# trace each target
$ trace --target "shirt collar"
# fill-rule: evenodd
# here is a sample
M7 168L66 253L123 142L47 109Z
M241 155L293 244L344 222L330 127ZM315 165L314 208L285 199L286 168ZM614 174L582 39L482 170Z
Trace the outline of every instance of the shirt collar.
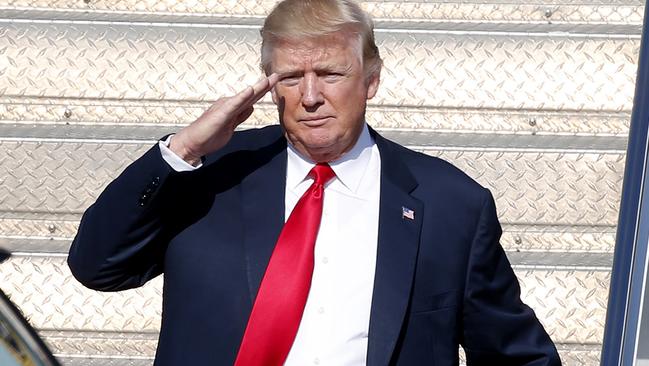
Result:
M372 148L375 143L369 132L367 124L364 124L363 129L356 143L351 150L346 153L339 159L331 162L329 164L336 174L336 177L347 189L356 194L371 158ZM287 187L294 189L307 178L308 174L316 163L301 154L288 142L287 154L288 158L287 171Z

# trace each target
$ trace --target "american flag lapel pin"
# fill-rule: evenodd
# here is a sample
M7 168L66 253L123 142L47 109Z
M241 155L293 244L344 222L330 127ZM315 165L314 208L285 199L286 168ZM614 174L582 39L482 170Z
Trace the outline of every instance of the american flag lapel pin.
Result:
M402 218L408 219L410 220L414 220L414 214L415 214L414 210L402 206Z

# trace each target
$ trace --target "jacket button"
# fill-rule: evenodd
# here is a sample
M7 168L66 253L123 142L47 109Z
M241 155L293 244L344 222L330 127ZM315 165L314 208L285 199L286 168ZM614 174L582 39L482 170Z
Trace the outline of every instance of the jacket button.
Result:
M149 195L145 193L146 194L142 194L139 200L139 206L141 207L145 206L148 202L149 198Z

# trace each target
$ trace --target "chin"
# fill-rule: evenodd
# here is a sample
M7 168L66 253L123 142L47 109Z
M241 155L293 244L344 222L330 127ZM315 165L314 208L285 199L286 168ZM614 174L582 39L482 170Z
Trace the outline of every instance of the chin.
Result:
M334 147L329 144L323 143L313 143L303 144L299 144L302 145L298 149L304 154L313 160L317 162L321 162L330 161L333 156L335 159L336 151L335 147Z
M335 145L336 141L330 135L327 131L321 130L312 130L307 133L302 139L304 146L315 149L322 149L329 148Z

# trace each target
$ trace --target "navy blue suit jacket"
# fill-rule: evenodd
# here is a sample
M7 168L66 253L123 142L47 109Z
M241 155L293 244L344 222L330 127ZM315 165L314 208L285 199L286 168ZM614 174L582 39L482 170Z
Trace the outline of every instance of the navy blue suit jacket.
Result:
M226 147L205 159L204 167L194 172L176 173L162 160L158 147L153 147L112 182L85 213L70 251L69 264L75 277L88 287L108 291L137 287L164 272L163 316L155 365L231 365L235 358L257 290L284 220L284 200L286 169L286 141L279 126L237 132ZM389 141L372 131L381 155L381 183L377 263L370 319L367 365L458 365L458 344L464 347L469 365L560 365L556 349L532 311L520 301L518 283L499 241L501 231L491 194L455 167L439 159L414 152ZM414 210L414 219L403 218L403 207Z

